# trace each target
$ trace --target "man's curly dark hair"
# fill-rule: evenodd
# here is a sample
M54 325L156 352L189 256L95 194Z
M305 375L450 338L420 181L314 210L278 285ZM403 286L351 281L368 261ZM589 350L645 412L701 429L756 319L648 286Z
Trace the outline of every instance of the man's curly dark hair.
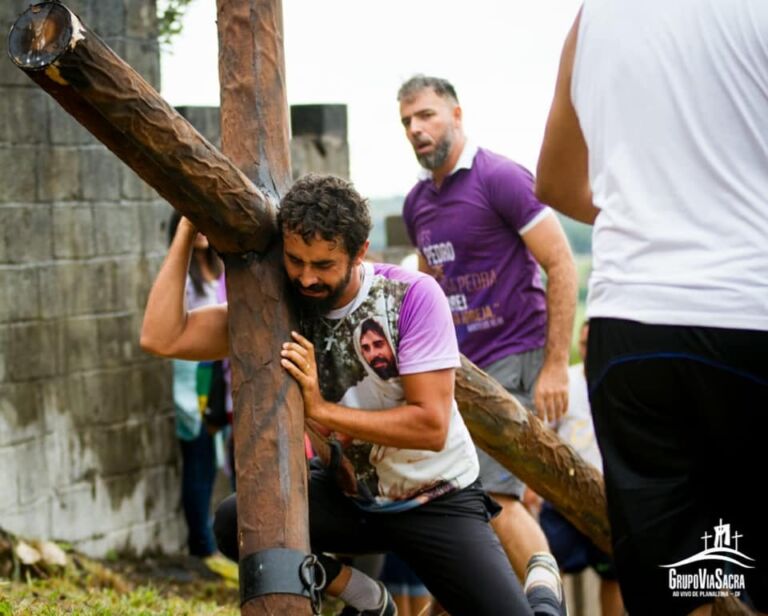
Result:
M367 239L372 227L367 200L358 193L351 183L335 176L314 174L308 174L297 180L281 200L280 209L278 213L278 226L281 231L299 234L307 244L317 236L327 241L341 240L346 251L350 257L356 255Z
M377 334L382 338L386 339L386 335L384 330L381 324L373 318L369 318L364 321L361 326L360 333L360 339L362 339L365 334L372 331Z

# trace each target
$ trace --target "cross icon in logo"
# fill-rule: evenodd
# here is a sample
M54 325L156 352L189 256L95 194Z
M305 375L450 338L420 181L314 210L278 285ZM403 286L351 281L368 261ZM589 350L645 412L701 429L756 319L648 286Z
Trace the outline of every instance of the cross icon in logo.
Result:
M744 536L740 533L736 531L733 535L733 540L734 538L735 545L734 549L738 552L738 539Z

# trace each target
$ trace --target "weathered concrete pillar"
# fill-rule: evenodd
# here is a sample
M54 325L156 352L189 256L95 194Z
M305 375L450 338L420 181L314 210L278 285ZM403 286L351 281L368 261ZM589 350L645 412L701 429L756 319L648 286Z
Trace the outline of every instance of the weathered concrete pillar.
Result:
M326 173L349 179L350 175L349 149L347 139L347 105L335 104L306 104L291 106L291 129L292 133L291 150L293 176L294 180L308 172Z
M290 142L292 173L294 180L309 172L330 173L349 180L349 148L347 140L347 120L346 105L334 104L314 104L312 105L294 105L290 108L292 128L292 137ZM218 107L210 106L181 106L176 109L210 142L219 148L221 141L220 112Z

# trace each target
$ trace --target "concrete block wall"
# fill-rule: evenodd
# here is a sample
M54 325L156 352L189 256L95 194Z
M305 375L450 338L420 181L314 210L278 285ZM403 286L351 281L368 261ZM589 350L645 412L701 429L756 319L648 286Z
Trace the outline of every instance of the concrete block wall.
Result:
M0 368L0 527L22 535L69 540L86 552L102 556L107 550L178 550L183 543L183 524L179 512L179 482L168 364L145 355L138 347L138 332L149 286L166 251L165 226L171 208L10 62L5 52L0 53ZM153 85L160 87L154 0L68 0L68 6ZM6 33L18 14L29 5L28 0L6 0L0 4L0 26Z

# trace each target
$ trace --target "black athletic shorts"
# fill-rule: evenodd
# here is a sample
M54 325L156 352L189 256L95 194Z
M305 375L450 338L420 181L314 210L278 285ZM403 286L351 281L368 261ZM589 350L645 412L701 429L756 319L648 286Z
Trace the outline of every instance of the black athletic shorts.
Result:
M629 614L685 614L728 589L750 599L759 610L768 611L768 533L761 493L765 484L768 425L768 332L713 328L647 325L625 320L596 318L590 321L587 361L587 375L598 443L602 452L615 564Z
M331 474L313 465L310 475L309 490L310 535L313 552L351 554L394 552L408 564L451 616L523 616L537 614L558 614L548 602L527 599L496 536L488 522L499 506L476 483L462 490L442 496L410 510L393 513L363 511L339 490ZM214 528L219 548L228 557L237 559L237 520L235 495L231 495L220 504L217 510ZM338 566L333 560L322 558L330 580L339 574Z

